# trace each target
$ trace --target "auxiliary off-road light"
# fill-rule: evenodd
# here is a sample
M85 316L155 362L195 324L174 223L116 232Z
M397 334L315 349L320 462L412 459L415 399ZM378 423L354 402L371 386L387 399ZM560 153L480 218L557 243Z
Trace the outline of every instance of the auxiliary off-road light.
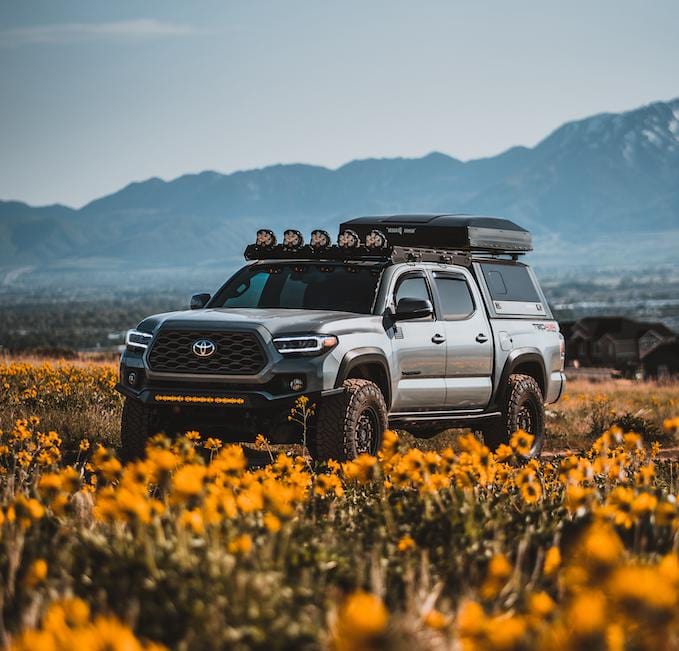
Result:
M372 230L366 237L365 244L367 248L372 250L379 249L385 249L387 246L387 239L383 232L376 230Z
M153 337L153 335L132 329L127 332L126 337L126 346L129 350L138 351L147 349Z
M350 229L346 229L339 234L338 241L338 246L343 249L358 248L360 245L360 239L358 235L355 231Z
M266 229L261 229L257 231L256 237L255 244L258 248L267 249L272 249L276 244L276 237L273 231Z
M283 245L284 249L289 250L295 250L300 248L304 245L304 240L302 235L300 231L292 229L289 229L284 232Z
M327 231L317 229L312 231L310 240L310 244L311 248L315 251L323 251L331 246L331 237Z
M293 377L289 382L289 388L293 391L298 392L304 390L305 386L305 382L303 378L299 377Z
M273 342L278 352L284 355L317 355L322 354L330 350L336 346L338 342L338 338L333 335L318 335L311 334L307 335L303 335L275 338Z

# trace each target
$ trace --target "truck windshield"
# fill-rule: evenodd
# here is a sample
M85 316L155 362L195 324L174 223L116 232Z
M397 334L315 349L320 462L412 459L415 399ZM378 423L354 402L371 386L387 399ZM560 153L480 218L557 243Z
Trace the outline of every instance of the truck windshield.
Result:
M367 266L327 263L288 263L286 264L258 265L243 268L223 287L209 304L210 308L272 308L330 310L360 313L371 313L377 286L382 267L374 265Z

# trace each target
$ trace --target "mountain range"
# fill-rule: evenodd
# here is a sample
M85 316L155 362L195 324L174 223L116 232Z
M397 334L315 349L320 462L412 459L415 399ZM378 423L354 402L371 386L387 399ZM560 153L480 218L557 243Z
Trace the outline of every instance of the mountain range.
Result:
M157 267L210 265L239 258L246 243L252 240L255 229L264 226L275 229L327 227L332 233L341 219L355 215L400 212L469 212L507 217L534 231L542 263L616 261L625 265L633 254L645 263L674 263L679 249L679 98L616 114L606 113L562 125L532 148L515 147L493 157L464 162L438 152L416 159L401 158L356 160L333 170L318 166L299 164L278 165L226 175L210 171L182 176L170 181L153 178L135 183L77 209L57 205L36 208L20 202L0 201L0 265L4 270L29 265L41 268L64 265Z

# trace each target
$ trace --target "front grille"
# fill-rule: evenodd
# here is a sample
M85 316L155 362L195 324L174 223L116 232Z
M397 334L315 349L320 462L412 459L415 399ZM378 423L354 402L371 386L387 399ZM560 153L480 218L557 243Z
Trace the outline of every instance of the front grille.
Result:
M153 344L148 355L149 367L154 371L159 372L234 375L254 375L260 372L266 364L267 358L256 334L249 332L224 332L202 331L161 330ZM206 339L215 344L215 352L208 357L200 357L193 353L193 345L196 341Z

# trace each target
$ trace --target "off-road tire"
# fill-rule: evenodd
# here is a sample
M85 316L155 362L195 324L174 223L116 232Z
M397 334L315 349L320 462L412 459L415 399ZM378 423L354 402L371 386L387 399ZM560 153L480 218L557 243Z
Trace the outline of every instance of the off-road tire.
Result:
M349 379L343 382L344 391L340 394L329 396L323 399L319 407L310 442L310 450L313 457L318 460L327 460L332 459L340 461L352 459L364 452L376 454L381 445L383 433L387 426L387 406L382 392L375 383L364 379ZM360 432L365 430L366 418L372 421L373 435L369 442L361 439Z
M124 462L135 460L143 457L147 440L158 431L153 429L155 420L151 409L142 402L126 397L123 407L121 422L121 457Z
M512 434L519 429L524 429L534 436L534 441L528 458L540 457L545 441L544 426L545 422L544 399L540 388L536 380L531 376L520 374L514 374L509 377L502 407L502 416L485 425L482 430L485 444L494 452L501 444L508 444ZM527 421L526 412L530 413Z

